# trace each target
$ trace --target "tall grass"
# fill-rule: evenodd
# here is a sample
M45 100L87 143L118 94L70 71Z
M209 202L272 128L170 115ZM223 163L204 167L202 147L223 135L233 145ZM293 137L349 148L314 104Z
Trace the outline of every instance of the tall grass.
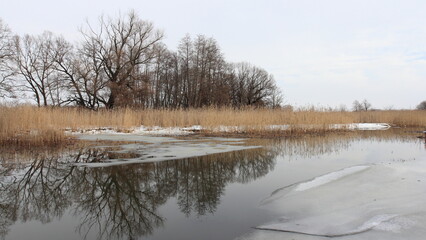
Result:
M64 143L67 139L63 130L67 128L74 129L82 129L104 127L111 127L125 130L132 127L139 126L183 127L185 126L200 125L208 129L212 129L219 126L243 126L256 132L266 131L268 125L289 125L291 131L324 131L329 130L328 124L338 124L368 122L383 122L402 127L426 127L426 111L385 111L363 112L328 112L308 110L304 111L293 111L247 108L247 109L215 108L180 110L148 110L126 109L92 111L78 108L41 108L29 106L19 106L15 107L0 107L0 145L15 144L24 144L40 145Z

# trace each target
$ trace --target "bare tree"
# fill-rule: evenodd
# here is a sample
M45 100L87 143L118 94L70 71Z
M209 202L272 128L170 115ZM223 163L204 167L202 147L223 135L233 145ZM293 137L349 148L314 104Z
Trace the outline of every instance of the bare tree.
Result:
M372 106L371 103L370 103L365 99L364 99L361 104L362 104L362 108L365 112L366 111L370 110Z
M271 96L276 87L274 78L270 75L263 69L254 66L248 63L240 63L235 65L235 75L234 80L232 85L233 105L236 106L252 105L259 106L265 106L267 102L267 98Z
M53 105L57 106L61 105L63 96L63 80L56 70L56 64L58 56L58 52L55 48L55 38L53 34L49 32L45 32L41 35L35 36L26 35L22 38L16 36L14 45L16 54L14 57L14 66L16 73L22 77L24 81L24 88L32 93L38 106L42 106Z
M417 105L416 109L421 110L426 110L426 100L424 101L423 101L418 105Z
M87 29L82 31L85 40L81 50L85 55L92 56L95 61L99 63L107 81L109 93L105 99L98 97L99 101L105 104L106 108L112 108L117 105L125 103L128 98L128 94L134 89L136 80L140 79L141 66L150 62L155 56L153 49L155 44L163 38L163 34L155 29L151 23L141 20L134 12L130 12L125 18L121 17L114 19L101 17L99 21L99 29L95 30L90 24L87 24ZM97 68L97 66L92 67Z
M98 109L102 104L107 102L107 96L109 92L107 89L107 81L102 66L101 62L97 57L96 53L83 48L77 49L64 39L62 38L56 38L54 47L56 58L54 59L55 63L55 69L64 80L63 88L67 93L66 103L73 103L78 106L93 109Z
M272 89L271 94L268 99L267 103L270 107L274 109L277 108L281 108L283 104L283 96L280 89L276 86Z
M11 78L13 74L13 70L12 72L9 65L12 57L14 53L13 50L13 42L11 30L3 23L0 18L0 98L7 97L13 97L13 89L11 81Z
M354 111L362 111L362 104L357 100L355 100L352 105L353 112Z
M150 86L151 98L149 101L149 107L156 108L175 108L179 106L179 102L181 98L181 90L180 92L181 83L178 77L178 58L176 54L168 50L164 44L156 44L155 50L157 56L151 65L150 70Z
M336 111L343 112L347 112L348 111L346 105L344 104L340 104L336 109Z
M356 99L353 103L353 111L366 111L370 110L372 105L365 99L361 102L360 102L357 100Z
M275 83L274 77L264 70L248 63L231 64L226 62L219 46L215 39L200 35L193 39L188 35L182 39L176 52L169 50L161 41L163 34L154 28L150 22L143 21L133 12L116 18L100 17L98 27L88 23L81 31L83 38L82 42L74 46L61 37L55 36L49 32L36 36L28 35L12 38L9 29L0 22L0 97L11 92L10 76L15 73L23 88L33 94L37 106L71 104L95 110L101 107L111 108L127 106L149 108L196 108L208 106L232 106L239 107L248 105L277 108L282 105L282 95ZM12 71L2 70L9 67L8 60L12 57Z
M207 38L202 35L198 35L194 42L194 53L193 60L194 64L195 96L194 107L200 107L212 105L217 105L219 99L215 98L216 95L220 98L226 97L220 92L223 92L223 75L222 75L224 64L223 56L217 43L213 38Z
M387 111L391 111L394 110L394 106L392 105L387 105L389 106L385 106L383 109Z
M192 64L191 57L193 54L193 44L190 36L186 35L181 41L178 47L178 55L181 75L180 73L180 80L182 83L182 107L186 108L190 106L191 102L191 99L193 99L193 88L192 86L194 81L192 81Z

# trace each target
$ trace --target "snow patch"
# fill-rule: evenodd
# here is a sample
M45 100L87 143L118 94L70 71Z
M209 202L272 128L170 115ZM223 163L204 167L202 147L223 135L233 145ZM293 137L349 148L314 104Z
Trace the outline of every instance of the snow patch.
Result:
M390 128L391 127L389 124L385 123L354 123L350 124L335 124L330 126L331 128L335 129L339 129L358 130L386 130Z
M76 135L81 134L89 135L104 134L111 134L124 135L128 134L145 135L154 135L158 136L162 135L175 136L189 135L202 130L203 129L200 125L196 125L189 127L161 127L157 126L151 127L142 126L131 128L124 132L123 132L118 129L111 127L105 127L93 129L80 129L73 131L69 129L65 131L68 134L72 134Z
M130 134L157 136L181 136L190 135L204 130L208 130L219 133L239 133L244 132L250 129L250 126L220 126L209 128L198 125L187 127L164 127L154 126L152 127L142 126L131 128L124 132L122 132L118 129L111 127L104 127L93 129L84 129L72 130L68 129L64 132L68 134L90 134L94 135L99 134L115 134L119 135ZM331 129L366 130L385 130L390 128L390 125L385 123L353 123L351 124L333 124L328 127ZM317 127L317 125L269 125L264 127L265 130L277 131L285 131L291 129L291 128L312 129Z

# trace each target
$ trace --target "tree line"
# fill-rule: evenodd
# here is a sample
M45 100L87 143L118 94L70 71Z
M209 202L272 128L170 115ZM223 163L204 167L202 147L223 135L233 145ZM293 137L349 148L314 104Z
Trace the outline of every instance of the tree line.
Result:
M245 106L278 107L282 102L282 95L272 75L263 69L246 62L230 63L226 61L216 40L210 37L199 35L194 38L188 35L180 41L177 51L170 50L162 41L164 35L149 22L140 19L136 12L130 12L126 15L115 18L107 17L100 17L97 26L88 23L80 29L82 40L76 44L72 44L62 37L49 32L38 35L16 36L0 19L0 97L12 97L24 91L29 92L38 106L56 106L73 105L91 109L125 107L156 108L197 108L209 106L218 106L241 107Z

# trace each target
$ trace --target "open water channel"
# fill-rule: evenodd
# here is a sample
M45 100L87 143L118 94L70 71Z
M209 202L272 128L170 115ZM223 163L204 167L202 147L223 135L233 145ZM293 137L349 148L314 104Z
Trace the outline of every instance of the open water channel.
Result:
M59 151L51 150L10 151L3 149L0 154L0 239L89 239L237 239L241 240L274 239L387 239L424 239L426 232L426 141L406 129L390 129L385 131L363 131L275 140L204 138L169 138L131 136L124 139L116 136L82 136L86 141L103 140L95 144L86 145L82 148Z

